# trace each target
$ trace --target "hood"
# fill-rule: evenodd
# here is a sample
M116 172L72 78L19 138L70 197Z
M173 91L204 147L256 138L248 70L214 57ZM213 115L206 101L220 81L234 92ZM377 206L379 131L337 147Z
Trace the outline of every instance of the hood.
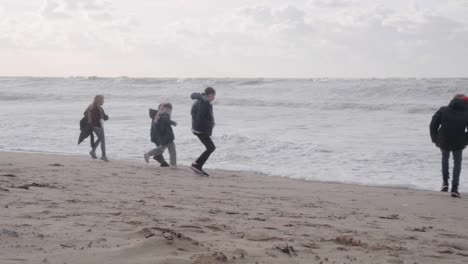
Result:
M200 93L192 93L191 95L191 99L194 100L201 100L208 101L208 98L204 95L206 94Z
M455 98L449 103L449 107L454 110L460 111L464 111L466 108L467 102L461 98Z
M163 104L160 104L158 111L154 119L154 123L158 123L159 119L163 116L165 116L169 119L170 119L172 111L172 109L164 106Z

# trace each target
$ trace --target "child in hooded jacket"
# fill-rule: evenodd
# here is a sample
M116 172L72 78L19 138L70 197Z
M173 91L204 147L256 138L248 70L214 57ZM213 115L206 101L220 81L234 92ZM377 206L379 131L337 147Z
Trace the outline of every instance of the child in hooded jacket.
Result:
M162 155L166 148L169 150L170 160L170 164L173 169L177 168L176 153L175 143L174 142L175 138L174 133L172 127L177 125L177 123L171 120L171 115L173 107L171 103L164 103L159 106L158 112L153 122L151 133L151 139L158 147L149 151L144 154L144 160L148 163L150 157L155 156Z

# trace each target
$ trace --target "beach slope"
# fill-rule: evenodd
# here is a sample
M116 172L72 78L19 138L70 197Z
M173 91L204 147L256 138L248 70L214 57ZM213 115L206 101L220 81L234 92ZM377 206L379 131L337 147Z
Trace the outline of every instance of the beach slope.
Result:
M463 196L459 199L451 198L447 193L312 182L226 171L210 171L211 177L196 176L185 167L175 170L158 167L156 163L146 164L142 161L113 161L108 163L93 160L85 156L75 156L0 152L0 263L48 263L87 264L91 263L182 264L186 263L205 264L230 263L371 263L468 263L468 199Z

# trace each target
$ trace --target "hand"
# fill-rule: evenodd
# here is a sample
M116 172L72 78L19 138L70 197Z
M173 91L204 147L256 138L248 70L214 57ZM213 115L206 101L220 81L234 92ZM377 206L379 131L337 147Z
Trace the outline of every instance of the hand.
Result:
M177 126L177 122L173 121L173 126Z

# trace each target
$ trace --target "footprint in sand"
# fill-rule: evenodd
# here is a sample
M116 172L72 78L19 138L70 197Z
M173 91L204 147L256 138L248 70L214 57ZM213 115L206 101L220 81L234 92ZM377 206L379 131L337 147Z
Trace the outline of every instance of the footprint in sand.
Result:
M203 226L208 229L216 232L220 231L224 231L228 230L228 227L226 225L222 224L212 224L214 225L209 225Z
M192 257L192 264L214 264L227 263L228 259L226 255L224 253L220 252L216 252L210 255L196 255Z
M282 241L283 239L279 237L268 235L270 234L262 233L249 233L245 235L245 239L249 240L250 241L260 242L271 241Z

